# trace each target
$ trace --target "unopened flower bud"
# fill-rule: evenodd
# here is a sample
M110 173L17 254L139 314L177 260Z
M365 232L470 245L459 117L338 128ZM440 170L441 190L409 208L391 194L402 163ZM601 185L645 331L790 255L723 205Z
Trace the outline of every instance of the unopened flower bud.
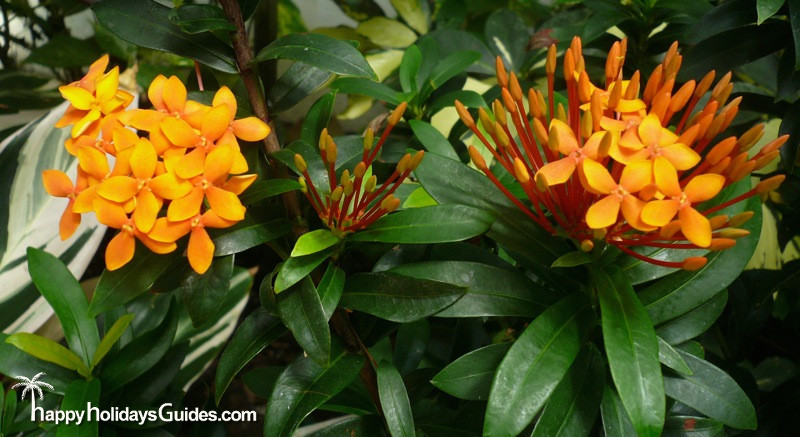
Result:
M307 169L307 165L303 157L299 154L295 154L294 159L295 166L299 172L304 173Z

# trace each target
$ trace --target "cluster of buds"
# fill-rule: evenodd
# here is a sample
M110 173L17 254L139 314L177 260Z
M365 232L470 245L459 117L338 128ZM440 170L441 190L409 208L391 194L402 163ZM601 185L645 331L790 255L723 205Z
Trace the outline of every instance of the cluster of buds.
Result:
M214 252L214 245L205 228L226 228L243 219L245 210L237 196L255 180L256 174L246 174L248 166L240 150L237 138L246 141L259 141L268 135L270 127L255 117L236 120L237 103L231 91L224 86L216 93L211 106L187 99L187 89L177 77L157 76L147 92L154 109L126 109L133 99L132 95L119 89L119 71L117 66L105 73L109 58L105 56L93 63L84 79L58 89L70 105L55 127L72 126L71 136L65 143L67 151L78 158L77 180L74 184L62 171L48 170L43 173L44 186L50 195L69 198L69 202L60 222L61 239L69 238L80 223L80 214L94 212L100 222L119 231L108 244L105 254L106 267L110 270L118 269L132 259L137 239L153 252L161 254L174 251L180 238L190 233L187 251L190 265L197 273L204 273L210 265ZM147 132L147 137L141 137L132 129ZM109 156L114 158L113 169L109 164Z
M475 146L468 149L472 160L512 202L550 233L565 235L579 242L582 249L589 251L601 240L632 256L660 266L693 270L706 265L706 257L688 257L678 262L657 260L630 249L638 245L661 248L722 250L735 246L735 239L749 234L738 227L754 215L749 211L729 217L718 211L752 196L775 189L785 179L782 174L762 181L748 192L710 208L698 210L699 204L714 197L724 188L744 178L774 160L789 136L778 137L755 153L748 152L763 136L763 124L755 126L739 137L732 136L716 142L715 137L729 126L737 113L741 97L728 101L733 87L730 72L714 84L715 74L712 70L699 83L692 80L675 89L676 77L682 61L675 42L643 86L639 70L623 81L622 68L626 53L626 39L614 44L607 57L604 87L592 85L585 68L580 39L576 37L565 52L563 70L568 101L567 107L555 103L556 47L551 45L546 62L547 96L538 90L528 89L526 111L519 81L513 72L508 74L498 56L495 69L503 98L493 101L493 118L483 109L478 110L481 130L461 103L455 102L461 119L490 151L495 161L518 180L530 202L527 206L498 181Z
M294 156L296 169L303 175L298 178L303 192L321 219L337 236L342 237L347 234L365 228L384 215L397 209L401 201L393 195L400 185L420 163L424 155L424 151L418 151L414 155L407 153L398 163L395 170L389 178L378 187L376 175L371 175L371 166L389 135L404 113L406 106L405 102L397 107L388 118L387 124L376 144L372 129L368 128L364 134L362 159L351 172L347 169L343 171L338 181L335 166L338 153L333 139L324 128L319 140L319 152L327 173L329 189L324 191L320 187L316 187L308 172L308 165L300 154Z

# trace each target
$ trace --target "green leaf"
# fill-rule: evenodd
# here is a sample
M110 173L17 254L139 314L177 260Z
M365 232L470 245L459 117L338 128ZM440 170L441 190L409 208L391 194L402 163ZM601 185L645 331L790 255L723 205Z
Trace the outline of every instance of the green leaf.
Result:
M429 29L427 5L423 0L391 0L392 5L404 21L419 34L423 35L427 33Z
M170 269L174 263L182 258L180 249L168 255L158 255L137 244L137 249L132 260L122 267L114 271L104 270L101 275L89 306L89 316L96 316L127 302L149 290L159 277Z
M329 320L337 307L343 293L345 281L345 272L341 269L331 262L328 266L317 288L319 293L326 320Z
M96 323L93 317L88 316L88 301L81 286L64 264L56 257L42 250L30 247L27 249L28 259L28 268L34 283L55 312L64 331L64 335L71 350L75 352L88 367L100 341Z
M522 432L543 406L567 372L579 352L584 338L594 324L594 312L584 294L576 293L563 299L549 308L533 321L513 344L498 368L492 386L487 407L483 431L485 436L514 436Z
M601 403L601 414L603 429L606 437L625 437L635 435L635 431L628 415L618 395L608 382L604 385L603 396Z
M363 56L354 46L347 42L338 40L329 36L315 33L291 34L280 37L259 52L255 58L256 62L272 59L289 59L307 64L333 73L375 79L376 75Z
M658 336L659 356L659 361L666 366L680 373L690 375L692 374L691 370L677 351L668 343Z
M689 416L670 416L666 418L663 437L681 437L685 436L722 437L729 435L726 431L723 424L715 420L703 417Z
M567 373L552 393L533 431L532 436L587 436L592 429L598 412L603 393L605 374L605 364L599 351L593 346L586 346L575 360Z
M390 433L392 437L411 437L415 436L414 422L412 415L410 403L404 382L400 374L390 361L382 361L376 369L378 390L382 410Z
M756 5L757 12L758 18L757 24L760 25L766 20L776 14L781 7L784 3L784 0L757 0Z
M385 17L378 16L369 19L360 23L356 29L358 33L366 37L373 43L384 48L404 48L409 46L415 42L417 38L416 33L407 26L395 20L389 19Z
M178 319L177 303L172 299L170 304L168 312L161 323L154 328L136 337L116 354L105 360L102 370L101 378L104 384L104 393L110 393L122 387L155 366L167 352L171 345L176 334Z
M326 365L330 359L331 347L331 341L330 330L320 298L311 280L306 278L277 296L277 306L282 320L292 333L298 343L314 361L322 365Z
M291 254L292 257L298 257L308 255L322 251L341 242L341 239L335 235L328 229L319 229L304 234L297 240Z
M692 376L670 377L664 377L664 385L667 395L676 400L685 404L707 416L733 428L755 430L757 425L755 409L747 396L733 379L724 372L710 363L685 352L678 350L692 371Z
M407 323L427 317L438 312L452 304L464 294L464 288L444 283L407 277L395 274L383 273L359 274L348 277L345 283L345 290L339 306L372 314L387 320L402 323Z
M40 359L28 354L17 347L6 342L9 335L0 332L0 374L15 376L19 375L29 377L33 376L31 372L33 368L37 372L45 372L47 375L47 382L54 386L53 391L54 393L63 394L70 383L79 377L75 371L65 368L53 363Z
M458 205L436 205L427 207L408 209L384 216L364 230L357 232L347 238L351 241L360 241L398 243L415 243L420 244L459 241L478 235L486 231L492 223L494 218L490 213L466 206Z
M500 55L506 67L510 71L522 71L522 67L530 37L529 36L529 28L518 14L508 10L498 10L489 15L485 25L485 30L486 40L489 46L496 54Z
M213 5L195 4L186 4L170 11L168 17L173 23L179 26L185 33L194 34L219 30L222 31L236 31L236 27L228 20L222 9Z
M431 261L422 263L406 264L393 268L389 272L411 277L445 283L465 288L466 293L455 303L435 315L438 317L476 317L499 316L516 316L535 317L555 301L552 292L535 283L519 271L512 271L474 262L450 261Z
M800 70L800 2L797 0L788 0L789 10L790 14L791 32L793 36L795 57L795 70Z
M456 90L448 93L436 98L426 108L426 114L435 114L442 109L454 106L456 100L460 101L466 108L485 108L488 106L482 96L476 92L468 90Z
M237 373L243 369L250 361L268 345L283 335L287 332L280 319L270 314L262 307L258 307L251 314L247 316L231 338L220 357L215 376L215 401L218 406L222 396Z
M370 437L385 434L385 426L382 420L377 415L366 415L364 416L345 416L343 420L339 421L313 433L309 437L340 437L344 435L351 437Z
M421 187L418 187L411 192L405 200L401 206L404 209L414 208L418 208L437 205L436 201Z
M410 120L409 125L417 138L428 151L456 160L460 159L452 145L443 134L430 124L424 121L418 120Z
M241 194L240 199L244 205L252 205L266 199L283 193L301 189L302 186L296 180L290 179L267 179L269 180L257 181L243 193Z
M388 86L378 82L368 79L352 77L345 77L334 80L330 85L331 88L346 94L362 95L374 98L397 106L401 102L398 92Z
M125 314L114 322L112 326L108 330L98 346L91 361L91 370L98 365L129 326L135 315L133 314Z
M332 74L328 71L300 62L295 62L288 68L268 91L271 113L277 114L292 108L298 103L310 95L319 88L331 78Z
M658 341L651 323L644 308L634 292L625 275L619 267L609 266L609 275L598 269L592 269L593 281L598 294L602 318L603 337L611 374L621 398L637 432L641 435L658 435L663 427L665 403L661 370L658 357Z
M276 383L267 405L266 416L271 420L265 420L264 437L283 436L290 436L307 415L349 385L357 376L364 362L363 357L347 354L343 350L332 355L330 362L327 366L321 366L308 357L300 357L291 363L281 374Z
M95 40L91 39L81 40L62 33L59 33L52 36L47 43L33 49L30 54L25 60L26 63L34 63L53 68L79 68L89 65L103 54Z
M592 263L593 261L592 257L586 252L582 251L574 251L563 255L554 261L551 267L573 267Z
M183 302L195 327L201 326L213 317L219 310L230 287L233 271L234 255L230 255L222 257L214 258L210 267L205 273L199 274L192 269L183 280L181 286Z
M511 343L500 343L486 346L463 355L442 369L431 381L434 386L447 393L460 399L468 400L485 401L489 396L491 385L498 367L511 346Z
M101 383L100 379L84 380L79 379L71 383L65 393L60 407L60 411L67 411L86 412L89 403L94 406L100 405ZM99 421L95 420L88 420L88 418L79 424L74 423L62 424L57 427L57 437L71 437L98 436Z
M329 123L335 99L335 93L331 92L324 95L317 100L307 112L301 131L301 141L312 148L314 152L318 154L316 147L318 143L322 131L326 128Z
M329 249L309 255L300 257L291 257L283 263L278 272L274 287L275 294L280 293L292 286L309 274L318 266L328 258L332 254Z
M700 335L709 329L721 314L725 307L728 295L727 290L723 290L708 301L689 312L665 323L659 325L656 330L659 337L664 339L668 343L672 345L679 344L692 339Z
M427 80L422 87L420 94L422 100L426 100L433 90L440 88L447 81L466 70L466 68L481 58L481 54L475 51L466 50L453 53L441 60L433 70Z
M427 320L423 319L415 322L399 325L395 339L395 347L392 361L402 375L407 375L417 369L425 353L430 336L430 325Z
M165 51L196 60L218 70L228 73L238 73L231 47L230 47L213 35L204 33L200 34L188 34L169 20L168 16L171 9L152 0L133 2L126 0L104 0L93 5L92 9L100 24L122 39L142 47Z
M225 229L219 234L215 233L213 240L215 247L214 257L221 257L238 253L284 236L291 232L291 224L287 219L282 218L264 221L250 218L246 215L244 220L237 223L233 226Z
M398 75L403 92L407 93L418 90L418 84L416 79L420 68L422 54L418 46L412 45L405 50L401 62Z
M8 336L4 341L35 357L53 363L70 370L74 370L83 376L89 376L89 371L86 365L78 355L57 343L49 339L34 334L26 333L18 333Z

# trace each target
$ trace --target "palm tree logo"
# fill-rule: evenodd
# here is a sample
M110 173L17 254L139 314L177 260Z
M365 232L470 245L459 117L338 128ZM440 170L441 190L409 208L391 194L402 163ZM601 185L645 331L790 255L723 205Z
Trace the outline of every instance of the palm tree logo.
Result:
M19 387L23 388L21 400L25 400L26 394L30 392L31 396L31 405L33 411L36 408L35 403L36 395L38 394L39 399L43 401L43 394L42 387L43 387L49 390L54 390L53 386L43 381L39 380L40 376L47 375L43 372L38 372L33 378L29 378L22 376L16 376L15 379L21 381L11 387L12 390Z

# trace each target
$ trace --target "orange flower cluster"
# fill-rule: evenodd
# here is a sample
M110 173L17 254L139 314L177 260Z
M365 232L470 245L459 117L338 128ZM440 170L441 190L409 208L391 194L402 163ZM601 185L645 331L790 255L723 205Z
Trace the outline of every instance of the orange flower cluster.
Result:
M693 270L705 265L706 257L689 257L680 263L656 260L630 249L636 245L662 248L722 250L733 246L736 239L749 233L737 228L754 214L748 211L732 217L713 214L746 198L778 187L785 177L781 175L764 180L748 192L712 208L698 211L697 205L716 196L724 188L748 176L775 159L788 136L778 138L751 155L748 151L763 136L763 124L754 127L738 138L733 136L715 142L715 137L729 126L737 112L741 97L728 101L732 88L730 72L713 85L715 72L708 73L699 83L692 80L675 89L676 77L682 61L675 42L644 85L638 70L626 81L622 75L627 40L615 43L607 56L604 87L592 84L585 69L580 38L575 37L564 55L563 73L566 83L567 107L555 103L556 46L550 46L546 62L547 94L531 89L527 92L528 110L524 106L522 89L513 71L509 76L498 56L496 68L503 99L493 102L493 118L481 108L479 112L480 129L460 101L455 103L461 118L492 154L497 163L517 179L530 201L530 207L514 196L496 178L477 149L469 147L471 159L513 203L552 234L562 233L580 242L582 248L589 251L599 239L632 256L660 266Z
M370 174L371 166L390 133L402 116L406 108L406 103L402 102L388 118L387 125L376 144L373 131L368 127L364 137L362 159L352 171L344 170L337 185L335 168L338 152L332 137L324 129L319 140L319 151L328 175L329 189L327 193L317 188L309 174L307 164L300 154L294 156L296 169L303 175L298 178L303 192L324 223L339 237L366 227L384 215L395 210L400 204L400 200L393 195L399 186L420 163L424 156L424 151L419 151L412 155L408 153L399 161L394 172L385 182L378 187L376 176Z
M108 57L104 56L93 64L84 79L58 89L70 105L55 127L72 126L71 137L65 144L67 150L78 158L77 180L75 184L61 171L47 170L43 173L44 187L51 195L70 199L60 223L60 238L68 239L80 223L80 214L93 211L101 223L121 231L110 241L104 255L108 270L118 269L132 259L137 239L155 253L169 253L176 249L176 240L190 233L187 252L190 264L195 271L202 274L207 270L213 257L214 245L205 228L226 228L243 219L245 210L238 197L257 177L247 173L248 166L240 150L237 138L246 141L259 141L268 135L269 127L256 117L235 120L237 105L232 91L223 86L216 94L211 106L187 99L187 90L177 77L158 76L149 87L148 96L155 109L126 109L133 99L132 95L119 89L119 69L115 67L106 73ZM148 137L139 137L132 128L149 133ZM114 158L113 169L109 164L109 156Z

